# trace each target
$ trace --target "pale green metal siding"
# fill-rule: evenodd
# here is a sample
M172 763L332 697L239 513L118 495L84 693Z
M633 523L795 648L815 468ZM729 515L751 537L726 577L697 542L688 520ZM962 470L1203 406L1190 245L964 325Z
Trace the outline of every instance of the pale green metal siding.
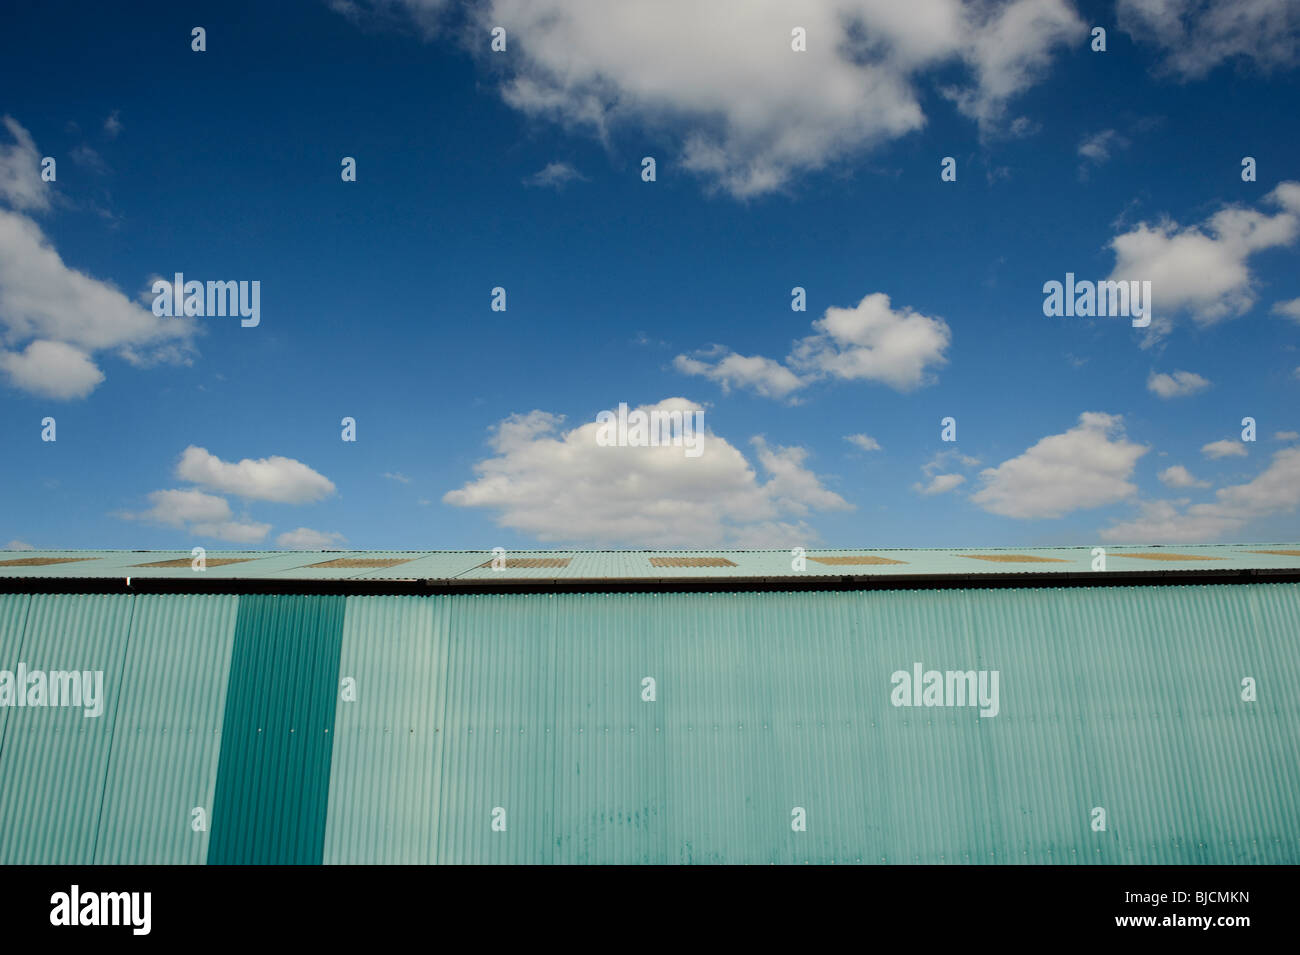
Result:
M625 863L1299 863L1300 838L1300 583L1208 586L722 593L444 595L424 597L239 597L181 597L8 596L0 599L0 666L103 668L108 692L104 718L87 720L76 709L0 711L0 859L6 862L201 861L204 838L188 829L188 810L226 785L232 813L214 812L211 826L238 825L211 861ZM975 708L894 707L890 675L916 661L927 669L1000 671L1000 715L981 719ZM226 668L243 701L233 736ZM358 701L340 701L339 680L356 678ZM1091 808L1107 810L1106 832L1090 830ZM250 642L240 651L231 616L242 619ZM793 808L806 810L807 832L790 829ZM1245 677L1257 681L1258 701L1240 699ZM640 698L646 676L656 679L657 701ZM300 725L322 735L315 741L289 739ZM506 832L491 829L495 807L506 810ZM223 752L213 790L213 748L219 735Z
M81 707L10 707L0 758L0 864L30 863L81 864L93 862L106 772L110 754L124 659L128 644L133 598L124 596L32 595L18 654L2 662L3 669L13 670L21 660L32 670L103 670L104 710L99 717L86 717Z
M192 809L201 808L210 821L217 773L228 673L238 600L232 596L137 596L102 810L95 862L117 864L196 864L206 860L210 828L195 830Z
M437 861L437 825L440 808L440 776L447 675L446 603L415 597L358 597L347 600L338 675L355 680L356 700L337 702L324 857L326 863L432 863Z
M462 862L924 862L1300 862L1300 707L1296 701L1300 586L1245 586L770 594L627 594L424 598L434 609L419 611L416 598L350 598L348 656L384 698L340 707L338 719L357 721L335 745L341 755L331 787L330 860L425 861ZM916 661L935 669L999 669L1000 715L981 719L973 708L893 707L890 675ZM1244 676L1259 680L1260 702L1239 699ZM1107 809L1107 832L1090 831L1090 809ZM657 679L658 701L641 702L641 678ZM403 729L409 739L369 748L368 741ZM491 831L491 810L507 809L507 832ZM789 826L795 806L807 811L807 832ZM389 662L361 662L363 646Z

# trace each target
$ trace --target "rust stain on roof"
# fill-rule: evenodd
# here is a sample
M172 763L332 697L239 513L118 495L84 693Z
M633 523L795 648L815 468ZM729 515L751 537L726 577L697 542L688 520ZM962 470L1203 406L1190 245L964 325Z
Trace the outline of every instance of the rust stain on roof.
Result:
M1249 551L1248 553L1268 555L1293 556L1300 557L1300 550L1289 550L1283 549L1281 550L1261 550Z
M314 568L355 568L359 569L370 568L385 568L409 562L410 558L340 558L319 563L307 565Z
M563 568L569 565L571 558L504 558L504 569L547 568ZM490 560L479 565L478 568L490 568L494 565Z
M738 565L728 559L720 557L654 557L648 558L653 567L668 568L701 567L734 567Z

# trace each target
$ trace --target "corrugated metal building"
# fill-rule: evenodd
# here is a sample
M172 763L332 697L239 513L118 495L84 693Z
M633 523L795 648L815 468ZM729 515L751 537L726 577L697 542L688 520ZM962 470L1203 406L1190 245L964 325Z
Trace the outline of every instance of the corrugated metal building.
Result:
M805 564L787 552L467 552L209 553L200 572L187 552L0 552L0 863L1300 863L1300 544L1173 548L1108 548L1104 570L1090 549L808 551ZM19 673L103 672L98 707L41 705ZM971 703L949 670L994 693Z

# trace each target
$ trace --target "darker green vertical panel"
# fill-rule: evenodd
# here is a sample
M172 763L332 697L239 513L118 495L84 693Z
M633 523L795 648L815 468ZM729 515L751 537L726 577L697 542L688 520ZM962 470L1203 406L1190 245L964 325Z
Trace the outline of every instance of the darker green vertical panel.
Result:
M244 595L239 600L208 851L208 864L318 864L322 862L345 598L339 596Z

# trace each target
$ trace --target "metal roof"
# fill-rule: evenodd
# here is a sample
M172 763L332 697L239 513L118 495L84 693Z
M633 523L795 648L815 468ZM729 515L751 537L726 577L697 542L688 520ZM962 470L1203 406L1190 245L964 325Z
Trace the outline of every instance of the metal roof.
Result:
M718 579L800 580L847 577L873 579L924 577L973 578L1015 575L1075 575L1093 573L1093 546L1062 547L901 549L806 549L806 563L797 571L790 550L630 551L508 551L506 569L492 570L493 551L207 551L206 580L313 581L434 581L493 584L509 581L680 581ZM0 579L101 579L172 580L195 579L189 551L66 550L62 551L0 551ZM1300 543L1206 545L1131 545L1106 547L1107 572L1176 574L1189 572L1300 571ZM722 557L730 566L698 566L704 561L682 561L680 558ZM168 561L176 566L155 566Z

